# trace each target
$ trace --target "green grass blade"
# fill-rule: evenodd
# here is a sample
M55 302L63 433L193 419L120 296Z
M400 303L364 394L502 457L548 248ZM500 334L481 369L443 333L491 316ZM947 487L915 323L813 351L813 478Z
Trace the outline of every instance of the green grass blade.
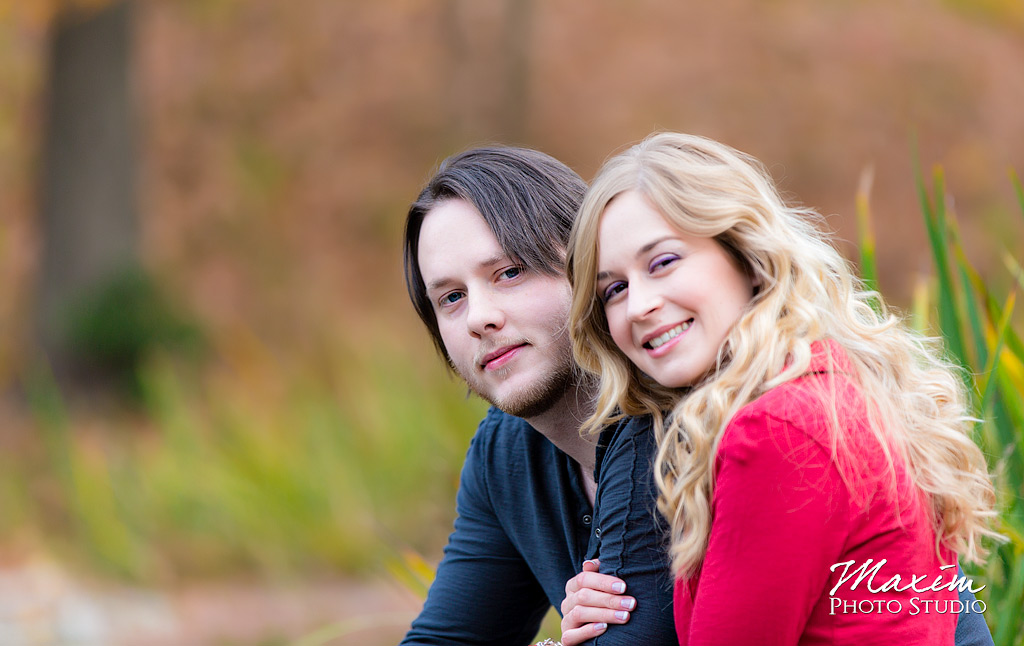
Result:
M993 399L999 404L997 409L996 429L1000 445L1005 448L1004 461L1004 470L1011 489L1018 496L1012 504L1024 511L1023 502L1016 493L1021 491L1024 480L1024 453L1021 448L1024 443L1024 408L1020 396L1022 379L1015 377L1008 366L1016 360L1004 354L993 378L998 379L999 396ZM1024 514L1020 518L1024 522Z
M984 413L991 404L991 399L995 391L994 385L998 382L995 376L1000 368L1000 359L1014 308L1016 293L1012 292L1009 297L1003 309L1003 318L999 325L995 345L989 361L980 377L979 390L981 391L980 410Z
M1005 596L999 605L999 614L997 626L993 638L996 646L1014 646L1021 630L1020 609L1024 600L1024 553L1015 552L1015 564Z
M970 331L970 335L973 345L967 347L965 339L965 351L970 351L972 355L967 366L974 368L984 365L988 361L984 330L970 276L977 273L970 264L962 245L958 227L955 220L949 220L950 247L957 271L960 285L959 297L957 301L957 310L961 328L965 328Z
M991 294L985 286L980 277L971 276L972 283L982 299L985 305L988 318L994 327L998 326L998 321L1002 321L1002 310L999 303ZM1024 362L1024 343L1012 326L1007 330L1006 341L1006 347L1016 356L1018 360Z
M964 366L970 366L965 350L957 300L958 291L954 282L949 257L949 233L948 214L946 209L944 172L940 166L936 166L933 175L935 197L934 228L935 236L933 245L937 245L933 254L938 265L939 291L939 309L940 325L944 332L950 352Z
M930 303L931 293L930 285L931 281L924 279L919 279L915 284L912 297L910 321L912 329L919 334L928 334L931 307Z
M968 365L965 356L959 322L956 313L955 291L948 254L946 215L944 195L945 189L944 175L940 167L936 167L934 172L935 198L934 203L929 196L915 155L915 179L933 258L935 262L939 288L938 298L939 326L945 336L950 354L962 365Z
M1013 277L1018 286L1024 289L1024 270L1012 255L1008 253L1003 257L1004 264Z
M866 288L873 291L879 291L876 257L876 240L871 221L869 198L873 177L873 170L869 167L862 172L855 200L859 242L860 242L860 262L861 276Z
M1019 204L1021 208L1022 215L1024 215L1024 186L1015 171L1011 168L1009 172L1011 183L1013 184Z

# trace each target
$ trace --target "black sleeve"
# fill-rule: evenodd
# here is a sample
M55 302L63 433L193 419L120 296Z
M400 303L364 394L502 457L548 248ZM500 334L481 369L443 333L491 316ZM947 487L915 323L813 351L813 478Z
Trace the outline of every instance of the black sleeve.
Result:
M963 605L964 610L958 616L955 634L955 646L993 646L994 642L988 626L982 614L979 610L980 603L976 601L975 594L968 589L959 590L959 600ZM958 578L966 577L963 570L958 567Z
M430 589L423 609L402 642L402 646L442 644L520 646L530 643L550 605L545 593L500 524L487 492L485 467L486 461L481 445L483 441L479 430L470 447L462 472L457 500L457 518L442 560ZM485 419L481 429L489 422Z
M626 593L636 598L637 604L628 623L621 625L610 625L604 634L588 642L598 646L610 646L643 644L651 646L678 644L673 615L673 582L667 554L667 528L656 508L657 492L652 469L655 447L654 433L648 418L636 418L623 421L615 431L601 460L598 472L598 490L595 511L595 534L600 531L597 555L601 562L600 571L621 578L627 585Z

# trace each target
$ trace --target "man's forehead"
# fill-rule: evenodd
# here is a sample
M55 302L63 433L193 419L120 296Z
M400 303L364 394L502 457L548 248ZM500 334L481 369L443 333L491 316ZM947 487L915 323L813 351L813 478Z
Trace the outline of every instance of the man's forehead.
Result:
M418 259L421 273L427 288L456 279L462 273L485 270L493 266L511 261L508 254L503 250L492 230L476 208L470 203L461 199L451 199L441 203L429 211L424 217L421 227L418 245Z

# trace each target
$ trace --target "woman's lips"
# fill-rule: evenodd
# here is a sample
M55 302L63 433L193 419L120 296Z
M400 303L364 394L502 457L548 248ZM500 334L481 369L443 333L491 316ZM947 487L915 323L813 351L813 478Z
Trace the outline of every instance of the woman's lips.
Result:
M650 356L655 357L660 357L669 351L683 336L690 328L694 322L692 318L669 327L661 329L645 338L641 345Z

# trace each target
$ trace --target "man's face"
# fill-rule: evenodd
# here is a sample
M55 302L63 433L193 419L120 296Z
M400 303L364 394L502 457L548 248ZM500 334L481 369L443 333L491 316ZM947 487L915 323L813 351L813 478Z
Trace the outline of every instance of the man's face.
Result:
M419 236L418 261L428 296L432 302L443 342L455 369L477 395L511 415L527 418L546 412L567 393L573 369L567 325L571 296L568 280L563 276L551 276L523 268L508 257L476 208L464 200L450 199L436 206L424 218Z

